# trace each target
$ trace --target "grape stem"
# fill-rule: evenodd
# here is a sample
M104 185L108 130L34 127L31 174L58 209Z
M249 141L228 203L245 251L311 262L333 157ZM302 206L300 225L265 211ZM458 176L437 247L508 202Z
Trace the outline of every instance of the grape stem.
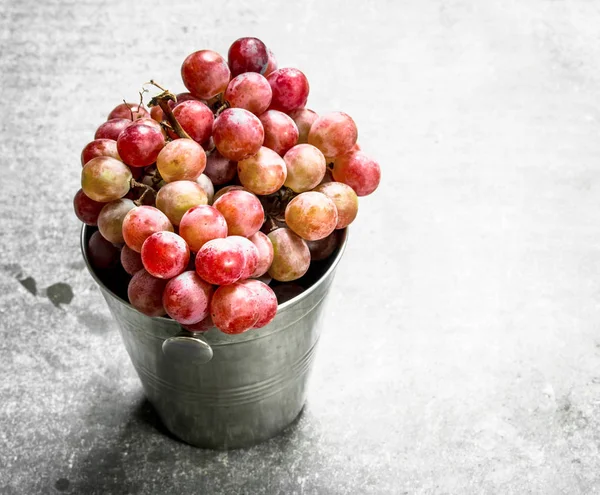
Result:
M147 193L151 191L154 195L156 192L153 188L143 183L138 182L134 179L132 178L130 182L130 186L132 189L135 188L139 188L143 189L143 192L139 198L134 201L135 206L140 206L143 204L143 200Z
M172 129L180 138L192 139L181 126L175 117L168 103L170 101L177 102L177 99L175 95L162 87L152 80L149 83L164 91L151 99L149 103L149 107L155 106L159 106Z

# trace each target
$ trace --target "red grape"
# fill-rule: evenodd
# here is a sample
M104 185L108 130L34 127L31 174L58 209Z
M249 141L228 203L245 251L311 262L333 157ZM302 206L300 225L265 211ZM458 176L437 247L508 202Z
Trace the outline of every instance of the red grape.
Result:
M173 102L173 107L178 105L186 101L199 101L203 103L207 103L205 101L201 99L196 97L190 93L188 92L181 92L183 93L179 93L176 95L177 103Z
M160 151L165 145L165 138L162 131L152 125L144 124L135 125L135 124L126 128L119 136L117 143L117 147L119 154L125 163L134 167L142 167L147 166L155 162Z
M247 72L239 75L230 81L224 96L226 101L228 101L231 107L236 108L241 108L249 111L258 116L266 111L269 107L272 97L272 91L270 86L265 77L255 72Z
M374 160L370 158L361 151L356 152L344 155L336 159L332 173L334 180L347 184L355 191L358 196L365 196L370 194L375 191L379 184L381 176L381 172L379 164Z
M117 150L117 144L115 140L107 139L97 139L87 144L83 149L81 155L81 163L83 167L90 159L100 156L108 156L120 160L120 157Z
M201 332L205 332L215 327L214 323L210 314L202 320L200 322L188 325L183 325L184 328L190 332L194 333ZM210 311L210 306L209 309Z
M122 198L105 204L100 213L98 219L98 229L104 238L114 244L120 244L124 242L122 231L122 226L124 218L131 209L136 208L133 200Z
M182 217L179 227L179 233L185 240L192 251L197 252L204 244L210 240L218 238L225 238L227 235L227 224L224 217L216 208L206 205L201 205L190 208Z
M251 289L257 297L259 309L258 308L259 315L258 319L252 328L261 328L265 326L273 320L277 312L278 303L276 295L270 287L261 281L252 279L238 282L241 285Z
M124 245L121 250L120 260L122 265L124 269L128 274L133 275L143 268L143 264L142 262L140 253L133 250L126 245Z
M311 261L320 261L329 257L335 250L339 242L339 230L334 230L328 237L314 241L305 241L310 251Z
M263 146L271 149L282 156L292 147L297 144L299 134L297 126L289 116L282 112L275 110L269 110L258 117L261 121L264 131L264 139Z
M248 111L240 108L229 108L221 113L214 122L213 133L213 137L215 145L221 155L231 160L238 161L242 160L251 156L258 152L263 143L264 137L264 129L259 119L255 115Z
M255 293L251 288L236 282L235 284L219 287L215 292L211 301L210 310L213 321L216 327L225 333L232 334L238 334L250 329L255 325L259 317L259 303L258 298Z
M338 220L338 213L334 202L324 194L319 192L309 191L300 194L292 199L288 204L285 211L285 221L289 228L305 240L316 240L321 239L329 235L336 227Z
M324 194L334 202L338 215L338 221L335 229L341 229L347 227L356 218L358 211L358 197L351 187L341 182L328 182L320 185L313 190Z
M295 68L282 68L275 71L268 75L267 79L271 87L273 95L272 97L271 108L285 112L289 112L296 109L304 107L307 101L309 92L309 84L305 75L299 70Z
M244 160L239 161L237 166L239 180L246 189L251 192L260 195L266 195L271 194L279 190L283 185L287 176L287 171L285 163L281 156L271 149L262 146L259 151L254 155Z
M268 63L264 73L264 77L266 77L270 74L276 70L277 70L278 66L276 58L273 53L270 49L267 49L268 55Z
M230 190L217 199L212 205L221 212L227 222L229 235L240 235L245 237L249 237L258 231L264 222L264 211L262 205L257 197L253 194L244 190Z
M99 214L106 203L102 202L98 202L91 199L80 189L76 194L73 201L74 211L79 220L90 226L96 226Z
M156 208L151 206L140 206L130 211L125 217L123 223L123 236L126 244L132 249L137 252L141 252L142 246L146 239L156 232L165 231L169 231L173 232L173 226L165 214Z
M195 97L203 99L209 99L216 95L225 91L230 79L230 69L223 57L214 51L208 50L202 50L190 54L184 61L181 68L181 75L185 86Z
M163 304L168 315L173 319L183 325L188 325L195 324L205 319L209 314L209 308L210 302L213 292L213 287L204 281L193 271L185 271L168 282L163 293Z
M214 117L212 112L203 102L195 100L186 100L176 105L173 111L174 116L186 133L195 141L200 144L204 144L210 137L213 129Z
M173 225L179 225L184 214L191 208L198 205L206 205L208 202L207 196L204 190L198 183L193 181L180 180L174 182L168 183L159 190L156 199L156 207L164 213Z
M105 122L99 126L95 133L94 139L106 139L117 140L120 134L123 130L131 125L132 122L130 118L115 118L117 119L112 119Z
M128 297L129 301L133 307L142 313L148 316L153 317L164 316L166 312L162 302L163 294L167 281L159 278L153 277L146 270L142 269L134 274L128 285Z
M144 107L134 103L121 103L114 108L110 113L107 118L107 120L115 119L120 118L131 120L136 120L143 117L149 117L149 113ZM133 118L131 117L133 112Z
M244 252L239 244L226 238L217 238L207 242L201 247L196 256L196 271L202 279L212 284L219 285L225 285L233 283L239 280L244 268L245 260Z
M268 236L259 231L252 236L248 238L256 247L258 251L258 262L255 270L251 275L252 278L262 277L268 270L273 260L273 246Z
M111 157L101 156L92 159L86 163L82 170L81 179L81 186L84 192L89 198L99 202L109 202L120 198L126 195L129 191L132 174L129 168L123 162Z
M276 280L285 282L295 280L303 276L307 271L310 265L310 252L305 241L288 228L278 228L268 234L269 239L272 243L274 252L273 261L268 272L271 277Z
M150 114L151 118L155 120L156 122L161 123L164 119L164 114L160 106L152 106L150 110Z
M277 285L273 290L275 294L280 305L296 297L304 292L304 288L298 284L292 283L287 283L285 284Z
M102 236L97 230L91 236L88 242L88 254L90 262L96 269L106 269L114 267L118 263L119 257L119 249L116 247Z
M230 47L228 53L228 63L233 77L237 76L240 74L249 72L264 73L267 67L269 59L267 48L263 42L256 38L247 37L236 40Z
M299 131L298 144L308 143L308 137L310 129L315 121L318 117L317 113L311 110L304 108L300 108L289 113L289 115L294 121Z
M202 147L196 142L190 139L177 139L166 144L157 157L156 164L161 177L167 182L171 182L181 180L195 180L203 173L206 163L206 155Z
M213 198L213 205L214 207L214 202L227 192L234 190L246 190L243 186L237 185L230 185L222 188L218 190L215 194Z
M296 192L304 192L312 189L320 183L326 172L326 162L325 158L319 149L309 144L299 144L290 149L284 156L284 160L287 168L287 177L284 185Z
M240 236L229 236L227 239L238 244L241 248L244 255L244 266L241 274L239 278L241 280L251 277L256 269L258 262L259 253L257 248L248 238Z
M210 179L214 185L221 185L232 181L235 176L237 168L237 163L226 158L221 155L218 150L214 150L211 154L208 155L206 165L204 172Z
M144 267L148 273L155 277L166 279L172 278L178 275L184 271L188 264L190 256L190 252L185 240L175 233L168 231L161 231L153 234L144 241L141 252L141 256Z
M342 112L332 112L318 117L312 125L308 137L308 143L319 148L325 157L337 157L349 151L355 145L358 135L356 124L350 116Z
M212 204L214 197L214 186L212 182L208 176L204 174L202 174L195 180L203 189L207 196L207 200L208 204Z

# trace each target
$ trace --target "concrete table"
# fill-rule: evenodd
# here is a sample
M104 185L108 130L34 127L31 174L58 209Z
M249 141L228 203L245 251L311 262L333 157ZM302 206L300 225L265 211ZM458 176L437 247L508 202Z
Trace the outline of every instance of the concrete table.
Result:
M600 493L600 191L600 6L597 2L424 0L284 3L236 0L217 2L4 2L0 7L0 85L2 96L0 155L0 493L414 494L445 493ZM259 36L273 49L281 65L299 66L312 83L308 107L320 112L343 109L358 122L361 146L382 163L383 181L377 193L363 199L329 304L306 409L298 421L281 436L251 449L219 453L192 448L166 435L147 402L103 300L81 259L78 243L79 224L71 212L72 197L79 186L79 152L114 105L137 97L141 84L152 78L176 91L183 90L179 75L180 63L189 52L207 47L222 52L239 36Z

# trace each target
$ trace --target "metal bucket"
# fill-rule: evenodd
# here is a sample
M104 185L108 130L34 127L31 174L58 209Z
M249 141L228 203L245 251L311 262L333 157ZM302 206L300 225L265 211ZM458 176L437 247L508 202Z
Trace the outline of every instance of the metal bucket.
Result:
M347 232L342 232L339 249L327 260L323 275L301 294L280 305L275 320L263 328L236 335L227 335L214 328L197 338L181 337L181 325L168 318L153 318L143 315L109 289L90 265L87 254L87 240L92 230L84 226L81 237L82 253L91 274L98 284L111 312L118 323L123 341L149 400L153 405L165 426L177 437L195 446L219 449L230 449L253 445L280 433L297 417L305 403L307 384L320 332L319 321L325 299L346 244Z

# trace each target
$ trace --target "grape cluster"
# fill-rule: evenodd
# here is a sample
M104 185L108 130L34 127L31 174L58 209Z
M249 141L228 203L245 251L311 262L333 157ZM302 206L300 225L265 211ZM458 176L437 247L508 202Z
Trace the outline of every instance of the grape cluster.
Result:
M126 295L134 308L151 317L167 315L192 332L205 331L215 326L230 335L266 325L274 319L279 301L299 294L298 286L280 284L304 277L311 264L330 257L338 245L338 231L348 226L357 216L359 196L371 194L380 182L380 166L357 145L358 132L354 120L342 111L319 115L306 107L310 87L306 76L296 68L277 68L275 57L260 39L240 38L230 46L227 60L212 50L195 51L185 59L180 73L188 92L174 95L153 82L163 92L151 99L149 112L144 105L142 91L139 104L123 103L114 108L81 153L81 188L74 197L75 214L84 223L98 228L88 240L88 258L98 271L120 266L130 276Z

